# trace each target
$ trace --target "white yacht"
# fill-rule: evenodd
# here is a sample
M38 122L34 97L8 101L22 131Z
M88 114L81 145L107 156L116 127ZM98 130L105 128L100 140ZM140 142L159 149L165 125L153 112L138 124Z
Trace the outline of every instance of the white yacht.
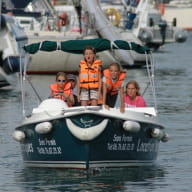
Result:
M187 37L187 33L183 29L176 26L176 22L174 18L172 18L171 23L167 21L162 14L164 5L162 4L158 6L154 4L154 1L150 0L141 0L139 1L133 0L128 4L125 0L120 0L118 6L115 4L102 4L103 9L106 14L111 22L115 25L121 28L124 28L126 35L126 32L130 31L146 45L151 48L155 50L159 48L162 45L166 43L178 42L182 42L186 41Z

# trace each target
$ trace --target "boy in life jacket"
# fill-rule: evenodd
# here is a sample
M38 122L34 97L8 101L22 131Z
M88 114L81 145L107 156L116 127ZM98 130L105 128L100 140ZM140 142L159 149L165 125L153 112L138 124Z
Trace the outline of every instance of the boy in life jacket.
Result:
M109 65L109 68L104 70L103 73L103 106L107 109L109 109L109 107L113 107L115 106L118 94L120 94L120 111L123 112L124 112L124 93L123 82L125 78L126 74L126 73L121 71L120 66L118 63L113 63Z
M77 86L77 80L76 76L72 74L68 74L67 77L68 82L72 83L71 84L72 93L74 98L74 102L73 106L80 106L80 103L78 102L76 84Z
M80 63L79 79L78 84L78 99L81 103L82 106L86 106L89 104L92 106L96 106L98 102L98 100L101 95L101 67L102 63L101 60L96 60L96 52L94 48L90 46L87 46L84 50L84 60L81 60Z
M50 97L53 98L57 98L62 100L65 101L68 105L70 108L74 103L74 99L72 91L71 83L67 81L67 79L66 74L62 72L58 72L56 76L56 82L55 84L51 84L50 86L51 92Z

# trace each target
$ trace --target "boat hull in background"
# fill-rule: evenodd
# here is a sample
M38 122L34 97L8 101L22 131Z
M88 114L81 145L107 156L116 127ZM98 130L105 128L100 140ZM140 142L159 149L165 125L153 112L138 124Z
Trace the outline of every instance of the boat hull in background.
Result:
M31 60L28 67L27 72L33 74L52 74L56 73L60 71L69 72L78 72L79 70L79 63L83 58L83 54L73 54L61 51L48 52L40 51L38 53L30 56ZM68 33L64 35L64 34L59 32L53 31L43 32L45 31L39 31L36 35L32 32L28 32L29 43L34 43L41 42L47 40L49 41L52 40L60 42L60 41L80 39L92 39L97 37L95 36L89 36L83 37L78 33L72 33L66 32ZM105 52L97 53L98 58L102 60L104 69L105 68L107 68L109 64L116 61L114 57L111 55L110 51L103 51ZM41 63L41 65L38 64Z

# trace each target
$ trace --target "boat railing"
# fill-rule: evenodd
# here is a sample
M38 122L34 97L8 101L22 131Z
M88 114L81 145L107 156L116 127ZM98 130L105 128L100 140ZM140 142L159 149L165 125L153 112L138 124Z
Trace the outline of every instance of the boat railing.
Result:
M154 108L155 107L128 107L130 108L125 108L125 111L129 111L140 112L151 115L156 116L156 112Z

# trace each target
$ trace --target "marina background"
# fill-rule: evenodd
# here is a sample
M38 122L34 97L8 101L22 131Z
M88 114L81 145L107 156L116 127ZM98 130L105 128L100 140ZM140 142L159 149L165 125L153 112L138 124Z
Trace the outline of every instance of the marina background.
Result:
M151 191L155 192L168 191L182 192L180 191L190 192L192 187L192 146L191 142L192 134L192 120L191 116L192 108L192 93L191 89L192 83L192 64L191 60L192 46L192 33L189 33L189 38L185 43L179 44L177 43L167 44L154 54L156 66L155 69L155 77L157 88L157 97L160 122L164 124L170 136L170 140L166 143L161 143L158 158L155 166L149 167L137 167L121 169L106 169L91 171L89 172L77 170L26 168L23 163L19 144L13 140L12 135L14 128L18 125L22 118L21 97L19 85L11 89L4 89L0 91L0 145L0 191L18 192L25 191L45 191L49 192L68 191L94 192L113 191ZM34 86L37 86L41 96L49 95L48 84L54 81L54 76L41 76L35 75L35 82L32 75L31 79ZM130 69L130 73L134 74L139 77L143 69ZM29 87L27 91L29 94L31 88Z

